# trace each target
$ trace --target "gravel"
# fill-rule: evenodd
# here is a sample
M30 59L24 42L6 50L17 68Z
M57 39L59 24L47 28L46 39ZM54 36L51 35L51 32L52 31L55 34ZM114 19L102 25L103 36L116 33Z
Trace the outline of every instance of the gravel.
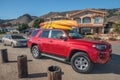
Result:
M3 46L1 43L0 45L0 49L4 49L7 48L8 50L9 63L1 63L0 61L0 80L48 80L47 75L48 70L47 72L47 70L49 66L53 65L61 67L63 75L62 73L62 80L120 80L120 49L119 51L120 47L120 44L113 44L113 56L112 60L108 63L104 65L96 64L94 70L89 74L83 74L75 72L70 65L63 62L62 62L45 57L42 57L42 59L33 59L32 54L31 56L30 51L29 49L24 47L25 48L13 48L9 46ZM28 72L29 74L27 78L18 79L20 78L18 78L17 61L17 56L19 56L20 55L27 55L28 61ZM1 62L1 57L0 60Z

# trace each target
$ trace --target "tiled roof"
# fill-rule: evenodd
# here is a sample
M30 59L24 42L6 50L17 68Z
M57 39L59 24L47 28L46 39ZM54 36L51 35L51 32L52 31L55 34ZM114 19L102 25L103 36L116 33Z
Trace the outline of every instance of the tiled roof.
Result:
M97 10L85 9L87 10L83 10L72 14L70 14L70 18L71 17L75 15L79 14L86 11L90 11L99 13L106 14L106 12L105 11L101 11Z

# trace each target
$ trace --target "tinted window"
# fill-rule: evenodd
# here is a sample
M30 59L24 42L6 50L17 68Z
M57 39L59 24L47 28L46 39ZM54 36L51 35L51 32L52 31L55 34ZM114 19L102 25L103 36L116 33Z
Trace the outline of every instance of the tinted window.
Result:
M36 36L36 34L40 31L38 30L34 30L31 35L32 36Z
M8 38L8 35L6 35L5 38Z
M11 39L11 36L9 34L8 38Z
M12 35L12 39L26 39L22 36L16 35Z
M103 18L101 17L95 17L94 19L94 23L97 24L103 23Z
M73 39L81 39L83 37L75 31L73 30L68 30L66 31L69 37Z
M48 38L49 34L49 30L45 30L41 33L40 37L43 38Z
M87 17L86 17L84 18L83 19L83 23L90 23L91 22L91 18Z
M51 34L51 38L60 39L60 37L64 35L64 33L62 31L58 30L53 30Z
M75 20L79 23L81 23L81 19L79 18L75 18Z
M10 39L11 38L10 35L7 35L4 37Z

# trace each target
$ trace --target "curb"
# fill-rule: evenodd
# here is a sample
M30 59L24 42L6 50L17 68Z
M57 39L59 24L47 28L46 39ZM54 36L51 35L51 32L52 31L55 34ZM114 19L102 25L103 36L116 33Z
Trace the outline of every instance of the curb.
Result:
M108 41L109 43L116 44L120 44L120 41Z

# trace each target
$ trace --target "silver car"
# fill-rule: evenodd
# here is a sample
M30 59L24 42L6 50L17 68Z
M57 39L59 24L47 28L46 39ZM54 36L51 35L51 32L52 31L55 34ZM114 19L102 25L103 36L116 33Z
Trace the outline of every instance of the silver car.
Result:
M6 45L11 45L13 48L17 46L27 46L27 41L29 40L20 35L8 34L9 35L5 35L2 39L3 44Z

